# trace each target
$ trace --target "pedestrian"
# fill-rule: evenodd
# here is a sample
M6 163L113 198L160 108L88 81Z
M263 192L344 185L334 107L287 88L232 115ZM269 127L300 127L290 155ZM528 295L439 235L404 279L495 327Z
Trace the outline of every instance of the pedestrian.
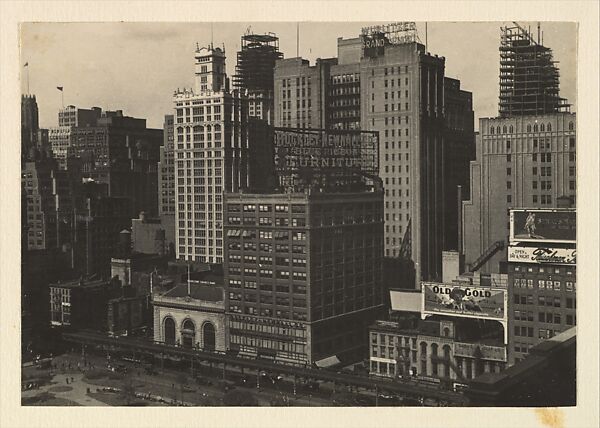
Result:
M74 377L71 377L71 383L74 383Z
M67 386L69 383L69 379L67 376L66 381Z

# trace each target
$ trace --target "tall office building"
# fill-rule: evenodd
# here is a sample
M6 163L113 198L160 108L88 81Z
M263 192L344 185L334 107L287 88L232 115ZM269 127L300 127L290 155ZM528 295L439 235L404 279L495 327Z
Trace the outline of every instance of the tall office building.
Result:
M45 158L26 162L22 170L22 189L25 200L25 210L23 220L26 224L27 232L27 246L28 250L59 249L64 245L70 243L72 239L72 228L73 211L77 204L78 186L80 182L80 177L77 170L65 171L60 170L55 160L51 158Z
M508 209L513 208L554 208L559 197L565 196L576 202L576 114L562 111L565 101L553 103L544 101L538 86L532 85L527 93L505 102L503 98L507 83L503 74L506 60L502 55L500 65L501 72L500 87L500 117L480 119L476 159L470 166L471 181L470 200L463 202L462 245L466 263L472 270L481 269L485 272L498 272L498 263L506 260L506 251L499 251L505 249L509 226ZM532 61L527 55L515 55L511 60L514 70L522 70ZM505 47L507 30L503 28L501 53ZM551 56L549 49L537 46L537 50L543 49L544 56ZM527 39L518 44L532 43L531 36L521 35ZM557 73L554 64L545 64L552 69L548 73ZM536 65L533 69L536 73L541 73Z
M236 73L233 78L233 85L248 97L248 116L264 120L271 125L274 120L274 69L276 61L284 56L279 50L279 39L275 34L271 33L259 35L247 33L241 37L241 49L237 54Z
M461 89L459 80L444 77L444 96L446 124L443 161L444 167L444 202L445 206L444 225L444 250L460 250L461 238L461 229L462 201L469 199L470 183L469 167L471 161L475 160L475 149L474 114L472 100L472 93Z
M211 46L197 48L195 54L195 82L194 89L177 90L174 94L175 183L176 213L176 255L178 259L208 263L223 263L223 192L236 192L248 185L247 168L248 145L247 130L247 108L238 90L230 91L225 72L225 50Z
M376 131L380 133L379 174L384 181L385 195L385 257L401 257L409 261L416 281L441 279L441 251L456 246L457 227L449 223L458 221L457 184L466 185L465 178L456 173L456 169L464 167L473 156L471 93L460 89L459 81L445 78L445 59L428 53L418 39L413 22L364 28L360 38L338 39L338 58L318 60L314 67L300 57L277 61L275 72L275 125L301 128L358 129Z
M325 364L342 361L355 361L366 354L367 327L379 316L383 307L382 278L383 236L383 195L380 189L375 192L258 194L231 193L226 195L225 244L227 257L225 261L226 309L228 314L230 348L244 355L260 356L280 362L296 364Z
M101 109L97 107L90 109L84 109L69 105L58 112L58 126L49 128L49 143L54 157L58 162L59 168L63 169L67 169L67 158L73 155L73 150L71 138L73 127L82 127L95 126L101 115Z
M39 128L39 116L37 103L35 95L22 95L21 100L21 155L22 159L26 159L30 157L30 152L32 148L36 146L37 133Z
M512 231L509 238L508 261L508 284L509 288L508 315L508 364L512 365L527 357L530 349L539 343L575 326L577 301L576 296L576 211L570 207L556 209L535 209L511 210ZM565 199L569 205L568 198L561 198L560 206Z
M93 125L71 127L70 136L70 150L68 158L78 158L81 162L84 177L92 179L98 183L105 183L108 187L108 197L125 197L131 200L130 209L130 218L137 217L142 210L151 215L156 215L158 210L158 174L157 170L160 146L163 142L163 131L159 129L150 129L146 127L146 120L125 116L121 110L102 112Z
M327 365L358 360L367 354L367 328L383 310L382 273L383 249L383 190L380 179L376 177L378 134L372 132L275 128L274 133L272 162L277 184L261 193L245 192L225 194L225 270L226 308L229 318L230 349L245 355L261 356L285 363Z
M165 115L163 131L163 144L160 149L160 158L158 168L158 199L159 203L158 210L158 215L175 216L175 178L174 155L174 119L173 115Z

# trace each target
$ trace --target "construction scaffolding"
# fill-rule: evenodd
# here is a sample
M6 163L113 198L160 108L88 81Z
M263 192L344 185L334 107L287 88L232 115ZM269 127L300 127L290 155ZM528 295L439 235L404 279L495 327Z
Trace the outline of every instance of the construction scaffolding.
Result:
M552 50L541 44L539 23L537 41L532 37L531 32L521 27L515 22L513 27L501 27L500 62L500 84L499 111L500 117L504 117L546 114L570 110L570 106L566 99L559 97L559 70L553 58Z
M279 38L273 33L261 34L249 34L249 30L246 34L241 37L241 49L237 54L236 74L233 77L233 83L236 88L252 91L267 91L272 92L274 88L274 74L275 60L283 58L283 53L279 52Z

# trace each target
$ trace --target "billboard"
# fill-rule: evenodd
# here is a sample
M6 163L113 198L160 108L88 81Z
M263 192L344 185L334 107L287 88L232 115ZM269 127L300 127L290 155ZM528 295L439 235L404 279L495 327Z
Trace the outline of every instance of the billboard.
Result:
M506 347L502 346L495 346L471 343L454 342L454 356L471 358L475 358L479 357L486 360L492 360L505 362L507 358L506 351Z
M440 283L422 283L423 309L423 313L432 314L439 314L473 318L481 318L492 319L503 321L506 319L506 309L507 299L505 290L493 289L468 285L463 285Z
M576 265L576 249L558 248L539 246L529 247L509 246L508 253L508 261L511 262L547 264L553 264Z
M544 241L560 243L576 243L576 210L545 210L533 209L531 210L511 210L510 215L510 241L519 242L537 242Z
M276 173L283 182L305 181L313 181L320 180L325 177L335 177L338 182L351 181L358 171L375 177L378 173L378 154L379 136L378 132L364 131L280 128L274 128L274 160Z

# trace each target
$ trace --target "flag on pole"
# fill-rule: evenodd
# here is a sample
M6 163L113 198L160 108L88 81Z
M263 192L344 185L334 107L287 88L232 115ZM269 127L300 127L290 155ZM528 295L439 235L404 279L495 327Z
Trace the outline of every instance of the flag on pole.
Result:
M27 61L24 65L24 67L28 67L28 63Z
M57 86L57 89L62 92L63 91L63 87L61 86Z

